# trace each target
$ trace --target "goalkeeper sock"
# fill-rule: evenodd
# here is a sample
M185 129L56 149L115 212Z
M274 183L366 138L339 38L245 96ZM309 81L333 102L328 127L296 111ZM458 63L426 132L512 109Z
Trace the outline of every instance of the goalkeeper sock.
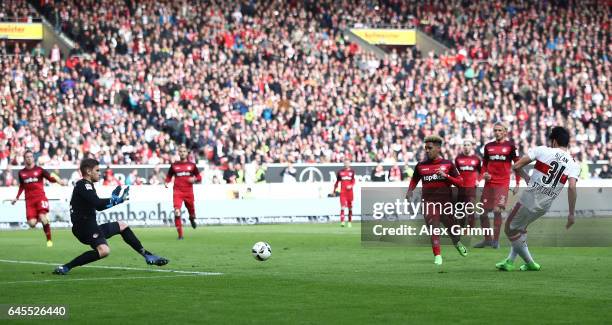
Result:
M121 233L121 235L124 241L129 245L137 252L143 256L145 251L141 243L134 233L133 232L130 227L126 227Z
M485 213L480 216L480 220L481 228L490 228L490 224L487 211ZM490 235L485 235L485 240L487 241L491 241L492 239Z
M86 264L91 263L100 259L100 257L97 250L89 250L91 251L87 251L75 258L67 264L63 265L69 269L72 269L78 266L81 266Z
M177 230L178 234L179 237L183 237L182 221L180 217L175 217L175 226Z
M511 243L514 250L526 263L530 263L534 261L528 249L527 242L527 235L524 233L519 235L517 239L512 241Z
M502 224L502 216L501 212L495 212L494 215L494 241L498 241L499 239L501 226Z

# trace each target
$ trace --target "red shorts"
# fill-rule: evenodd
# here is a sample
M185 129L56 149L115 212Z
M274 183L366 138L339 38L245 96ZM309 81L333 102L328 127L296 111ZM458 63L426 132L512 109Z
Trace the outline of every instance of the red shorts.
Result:
M351 192L345 192L347 193L341 192L340 195L340 203L342 208L346 207L351 208L352 208L353 197L353 193Z
M500 207L504 209L507 203L509 189L507 186L494 185L490 186L485 186L482 192L481 201L485 210L492 210L496 207Z
M472 187L462 187L458 189L458 194L457 201L466 203L471 202L475 202L476 200L476 188Z
M49 211L49 204L47 199L48 198L44 197L42 198L26 200L26 216L27 220L34 219L38 219L41 214L47 214Z
M174 209L176 209L180 210L182 206L183 202L184 202L187 209L190 217L195 217L194 199L194 195L193 192L180 192L174 191L173 196L173 201Z

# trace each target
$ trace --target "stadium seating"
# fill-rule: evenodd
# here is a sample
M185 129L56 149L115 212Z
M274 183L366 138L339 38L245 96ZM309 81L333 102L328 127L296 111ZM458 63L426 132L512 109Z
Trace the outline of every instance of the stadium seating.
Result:
M331 6L331 1L248 1L241 6L223 1L173 1L73 0L32 2L53 25L81 44L70 58L30 53L2 57L0 140L0 164L19 164L25 148L36 151L39 164L55 167L65 162L73 163L90 153L107 163L151 164L171 162L177 143L187 143L200 158L217 167L231 162L340 162L348 155L353 161L370 162L412 161L424 158L421 138L434 133L444 136L446 156L455 156L462 137L474 138L479 147L492 137L492 123L502 121L511 126L510 134L521 150L544 143L546 128L559 123L577 131L571 147L579 160L610 160L611 110L609 8L597 1L583 1L569 9L557 1L525 3L523 7L487 1L445 1L443 6L432 5L430 1L417 1L408 6L404 1L349 1ZM413 49L402 52L393 51L382 61L343 38L342 29L354 25L416 26L451 47L451 52L439 57Z

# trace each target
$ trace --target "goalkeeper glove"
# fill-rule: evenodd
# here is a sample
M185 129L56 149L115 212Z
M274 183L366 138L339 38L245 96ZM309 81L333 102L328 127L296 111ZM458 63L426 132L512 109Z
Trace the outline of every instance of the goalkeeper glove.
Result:
M113 191L111 195L111 205L114 206L120 204L124 202L125 198L124 199L125 194L120 196L121 190L121 186L117 186Z

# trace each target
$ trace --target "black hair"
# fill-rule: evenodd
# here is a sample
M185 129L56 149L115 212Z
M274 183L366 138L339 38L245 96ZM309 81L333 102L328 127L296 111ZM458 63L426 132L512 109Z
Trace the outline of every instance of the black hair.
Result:
M83 176L85 175L87 170L90 170L96 166L100 165L99 164L98 160L91 158L86 158L81 161L79 169L80 169L81 173Z
M557 142L558 146L565 147L567 147L569 143L570 137L568 130L563 127L559 126L557 126L552 129L548 137L550 141L554 140Z

